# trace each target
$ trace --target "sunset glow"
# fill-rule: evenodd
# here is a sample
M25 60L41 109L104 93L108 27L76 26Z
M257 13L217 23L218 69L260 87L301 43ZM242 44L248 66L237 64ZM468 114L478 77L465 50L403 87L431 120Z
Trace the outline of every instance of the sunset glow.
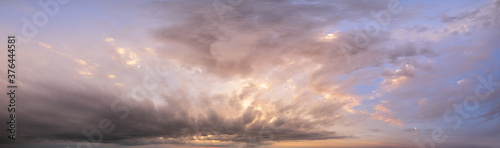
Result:
M141 148L176 147L299 148L399 148L406 147L429 148L498 148L500 135L500 0L452 1L382 0L365 1L359 0L99 0L1 0L0 5L0 26L3 68L4 78L0 79L5 98L0 103L0 119L4 124L0 147L19 148Z

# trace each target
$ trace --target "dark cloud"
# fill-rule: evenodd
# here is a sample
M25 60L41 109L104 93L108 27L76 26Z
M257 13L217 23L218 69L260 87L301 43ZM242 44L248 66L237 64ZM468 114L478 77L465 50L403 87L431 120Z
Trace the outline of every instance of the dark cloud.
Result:
M106 118L112 121L112 124L116 126L115 130L110 133L103 133L103 143L112 143L126 145L161 144L189 144L193 137L211 135L213 140L235 142L250 143L249 138L261 136L264 132L269 138L260 138L257 142L262 144L267 141L300 140L315 140L349 138L330 131L319 130L320 128L333 124L336 119L323 117L334 115L341 105L335 104L323 104L303 105L295 104L293 108L279 108L279 103L271 102L271 109L276 107L280 112L268 112L264 116L264 110L256 109L252 107L247 108L241 115L234 114L240 109L239 104L230 105L231 100L238 101L240 96L246 98L243 93L233 96L202 96L198 98L189 98L186 93L181 91L175 94L166 94L162 97L167 104L157 107L149 98L138 102L127 100L139 105L135 108L119 101L123 99L121 93L125 92L110 92L84 84L80 89L60 87L65 84L44 83L37 85L37 91L24 90L22 96L30 99L21 99L18 104L23 104L23 110L18 113L20 117L18 126L26 131L17 136L21 141L27 143L60 140L80 141L89 138L82 135L82 130L98 129L100 121ZM125 112L113 110L117 107L127 107L130 114L122 120L120 118ZM304 115L311 115L322 120L305 120ZM305 107L303 111L310 110L309 112L295 110L294 107ZM273 123L267 123L271 117L276 117ZM117 106L111 107L114 101L118 102ZM245 89L247 93L251 94L252 89ZM284 113L293 113L288 118ZM214 100L219 100L221 104L215 104ZM164 137L166 140L159 140L158 137Z
M351 21L355 22L366 17L372 11L386 9L385 2L379 1L368 4L361 1L342 1L332 2L322 1L311 3L304 2L274 1L245 1L242 5L235 6L234 10L225 12L224 21L219 21L218 17L209 4L200 4L196 2L188 2L171 1L167 2L153 2L155 8L160 9L158 13L165 14L165 19L171 20L170 14L183 14L172 18L182 17L182 21L153 31L153 38L167 45L160 51L166 58L181 60L188 64L202 66L209 72L222 77L238 75L245 77L251 74L259 73L273 67L285 64L285 59L292 59L309 58L320 64L336 67L340 60L345 60L344 56L339 47L342 42L353 45L352 40L353 30L345 30L339 34L338 42L322 42L318 40L328 30L344 21ZM372 39L373 44L386 41L389 33L385 33ZM171 7L178 7L179 5L186 9L171 9ZM367 61L364 65L374 61ZM359 50L351 50L355 53ZM360 67L362 65L352 65Z

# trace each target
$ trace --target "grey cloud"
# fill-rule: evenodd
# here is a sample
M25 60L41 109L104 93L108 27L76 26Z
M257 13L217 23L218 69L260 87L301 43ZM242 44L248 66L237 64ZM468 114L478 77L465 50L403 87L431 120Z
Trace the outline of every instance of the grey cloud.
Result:
M347 136L342 136L334 132L319 130L318 127L324 127L336 122L332 119L324 117L333 116L339 108L339 104L318 104L314 105L298 104L291 108L280 108L278 102L268 102L274 107L278 107L281 112L268 112L265 117L262 110L257 110L253 107L248 108L240 115L233 114L242 108L240 107L231 108L229 104L231 100L238 101L241 94L230 96L201 96L201 98L189 98L185 92L181 91L175 94L163 95L163 99L168 103L158 107L149 99L137 102L140 105L136 108L129 107L130 113L123 121L119 118L124 112L114 112L110 105L113 101L123 99L121 94L126 92L108 92L85 84L81 89L65 88L64 84L48 83L38 84L40 89L36 91L23 91L24 96L30 100L20 100L19 104L23 104L23 109L19 114L20 118L18 126L26 130L17 137L23 142L30 143L37 141L42 142L48 140L68 140L72 141L87 140L81 131L98 128L99 121L108 117L116 127L112 133L104 133L104 143L127 145L160 144L189 144L193 136L200 136L215 135L214 140L249 143L249 137L262 135L262 130L271 134L276 138L260 139L261 145L267 141L328 139L351 138ZM305 120L301 115L313 115L323 119ZM268 124L269 117L279 117L273 123ZM213 102L218 99L223 104L217 104ZM126 104L120 102L117 106L125 106ZM164 137L166 140L158 140L157 137ZM285 116L285 113L292 113L292 116ZM295 111L295 107L304 109ZM325 109L329 110L319 110L314 108Z
M184 14L180 16L184 19L172 25L154 30L152 34L153 38L165 44L161 52L166 58L182 60L187 64L202 66L210 73L223 77L239 75L244 77L261 72L273 67L285 64L284 58L298 59L303 58L309 58L318 63L336 67L338 62L345 59L338 43L323 43L317 40L331 26L340 25L341 21L357 21L361 19L370 17L370 11L383 10L387 2L380 1L367 3L360 1L318 1L313 4L284 1L246 1L242 4L234 7L234 11L227 11L224 16L225 21L219 21L212 7L208 4L194 4L194 2L185 2L181 5L179 1L171 2L154 2L155 8L162 8L165 14ZM347 33L339 33L339 42L345 42L352 45L352 32L346 29ZM371 38L374 45L387 40L388 33L383 32L378 36ZM169 9L174 5L186 6L185 10ZM188 12L191 10L199 10L194 12ZM234 60L227 60L232 56ZM241 40L246 40L242 45ZM351 50L358 53L358 50ZM166 18L172 18L167 15Z

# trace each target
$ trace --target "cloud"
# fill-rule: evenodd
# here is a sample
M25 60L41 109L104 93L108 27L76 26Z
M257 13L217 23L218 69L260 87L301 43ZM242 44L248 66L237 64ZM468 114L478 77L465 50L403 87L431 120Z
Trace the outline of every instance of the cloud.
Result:
M81 47L41 41L26 46L21 72L31 75L20 78L20 86L22 94L18 125L24 131L19 133L20 143L57 142L72 142L88 139L81 130L98 129L101 119L110 119L116 128L112 132L103 134L103 146L131 146L155 144L171 144L185 146L248 146L271 145L276 142L342 139L359 139L371 142L366 133L375 133L382 143L395 144L383 138L412 138L413 133L400 131L415 131L416 125L450 127L442 122L442 115L473 92L478 83L475 77L500 70L497 65L498 40L498 1L491 1L474 10L455 14L440 13L441 9L433 8L431 12L440 14L433 17L419 10L425 3L405 6L405 11L397 15L392 15L392 22L387 27L382 27L378 35L370 35L370 45L362 49L355 48L353 38L356 34L356 27L365 27L367 20L373 19L370 12L386 9L388 1L261 1L247 0L220 15L214 7L212 1L197 1L172 0L168 1L148 1L140 4L141 15L128 18L154 22L155 25L144 25L137 38L105 35ZM460 138L468 138L469 133L485 137L498 134L488 133L485 127L498 123L499 99L481 101L484 106L463 124L465 131L446 131ZM138 100L133 98L134 87L145 91ZM484 140L495 147L494 140ZM2 118L8 117L6 112L0 112ZM491 98L499 98L497 90ZM486 126L471 132L479 125ZM470 147L484 146L471 143ZM116 109L124 106L128 111ZM111 19L106 23L119 21ZM457 145L450 141L450 147ZM8 84L3 79L0 84Z

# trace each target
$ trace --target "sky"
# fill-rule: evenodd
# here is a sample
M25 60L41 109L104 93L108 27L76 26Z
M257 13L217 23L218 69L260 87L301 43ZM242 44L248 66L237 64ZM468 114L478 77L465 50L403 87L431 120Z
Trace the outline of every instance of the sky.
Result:
M7 36L16 36L16 140L8 139L9 131L1 132L0 147L25 148L147 148L174 147L302 148L306 147L336 148L340 147L393 148L406 147L429 148L496 148L500 147L500 53L500 0L455 1L379 0L375 1L355 0L157 0L90 0L86 1L68 0L0 0L0 7L0 46L7 47ZM4 94L0 106L0 117L4 128L9 129L8 95ZM4 49L0 57L3 67L0 72L8 74L8 51ZM7 94L8 79L4 77L0 82Z

